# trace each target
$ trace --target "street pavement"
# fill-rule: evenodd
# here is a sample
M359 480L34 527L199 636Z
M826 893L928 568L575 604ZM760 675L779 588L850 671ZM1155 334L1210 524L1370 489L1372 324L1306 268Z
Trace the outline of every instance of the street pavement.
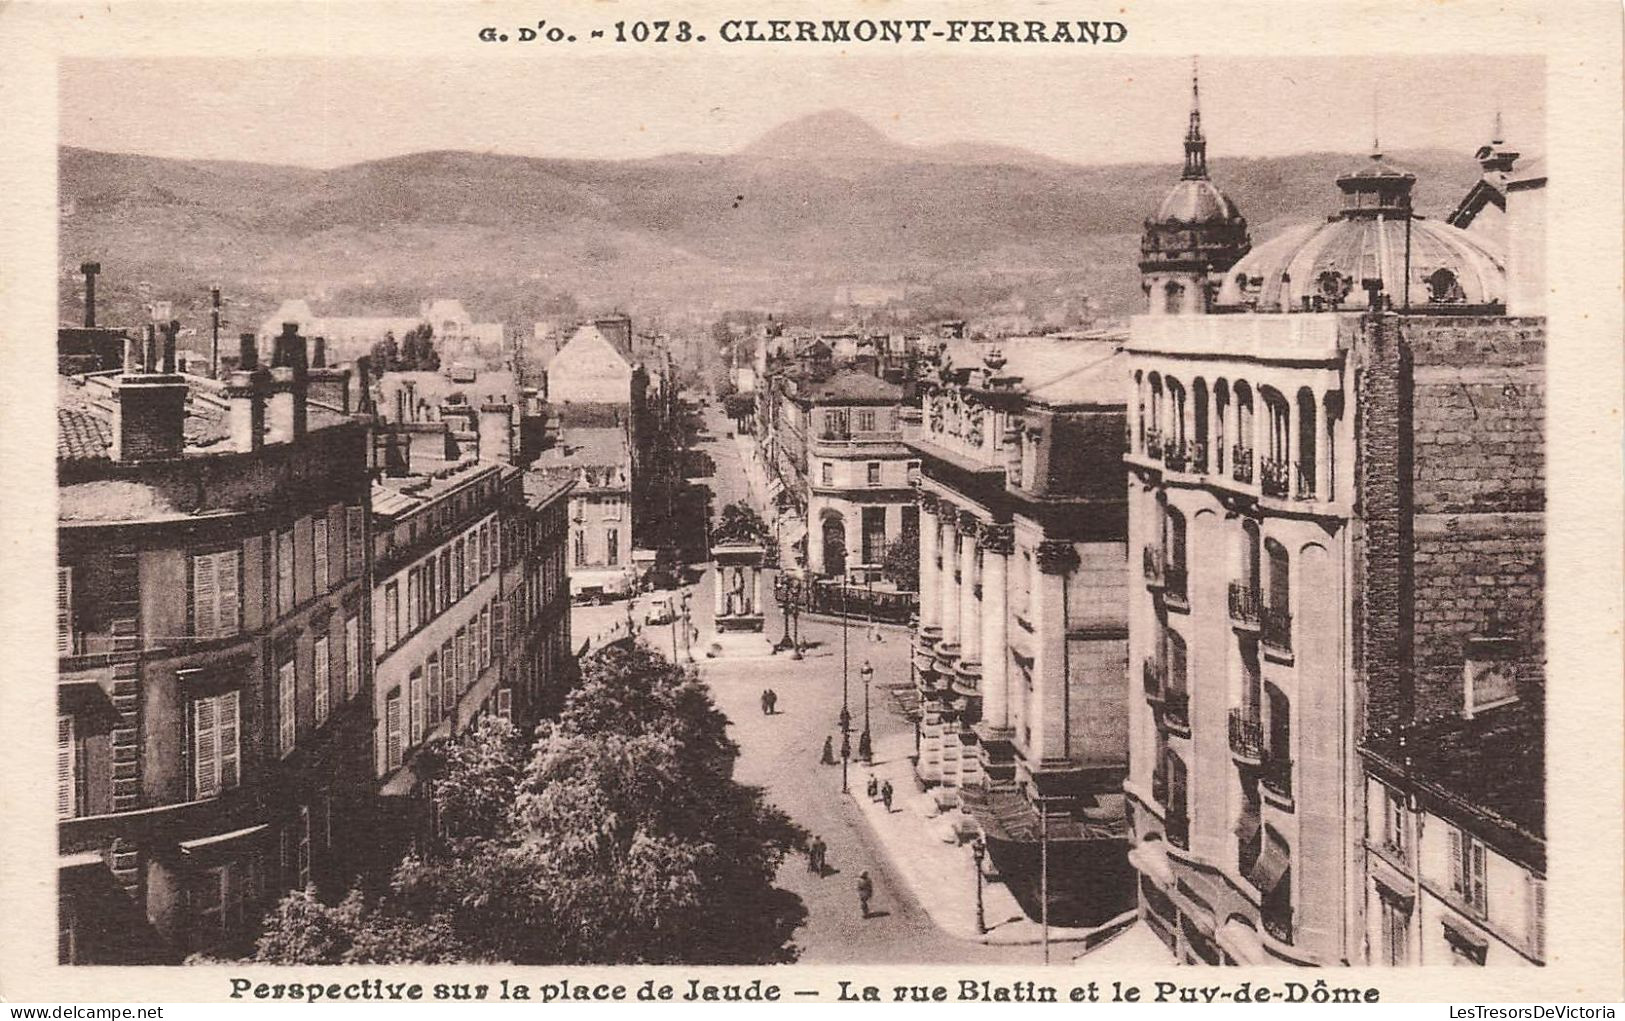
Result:
M838 620L801 617L800 632L807 648L804 660L764 653L784 632L784 620L772 596L771 571L762 584L767 621L760 655L707 657L707 638L712 632L713 574L708 570L691 589L692 627L702 638L687 644L683 626L639 626L641 637L663 653L685 661L693 655L741 750L735 776L764 789L767 799L828 845L827 868L822 876L809 871L805 855L793 854L779 871L778 885L802 898L808 918L793 938L806 963L1039 964L1042 960L1038 926L1022 917L1009 893L996 883L986 887L988 937L978 936L975 925L975 872L968 848L942 839L947 820L926 818L928 798L912 781L913 726L891 694L893 688L910 685L908 631L897 627L880 627L877 642L861 621L845 629ZM712 489L712 511L752 496L741 451L725 418L711 408L707 435L696 445L716 463L716 475L700 481ZM867 718L876 751L875 773L892 780L896 795L891 814L865 794L870 769L856 760L858 739ZM576 607L572 623L575 642L626 622L625 601L602 607ZM847 704L853 724L846 793L842 792L842 766L819 763L826 737L840 753L839 712ZM1067 932L1052 932L1051 961L1067 965L1083 948L1066 944ZM861 917L856 887L863 871L869 872L875 891L870 918ZM760 695L769 687L778 695L776 714L763 715ZM650 599L668 596L640 597L633 618L642 625ZM874 668L866 703L861 668L866 661Z

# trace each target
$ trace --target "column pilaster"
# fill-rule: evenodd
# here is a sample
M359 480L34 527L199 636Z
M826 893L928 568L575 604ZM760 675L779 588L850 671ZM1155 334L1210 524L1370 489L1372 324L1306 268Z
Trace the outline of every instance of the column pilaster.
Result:
M1014 771L1009 708L1008 587L1009 560L1014 548L1014 532L1011 524L991 524L982 529L978 539L983 552L981 620L981 671L982 717L977 726L980 771L988 784L1008 783L1013 780Z

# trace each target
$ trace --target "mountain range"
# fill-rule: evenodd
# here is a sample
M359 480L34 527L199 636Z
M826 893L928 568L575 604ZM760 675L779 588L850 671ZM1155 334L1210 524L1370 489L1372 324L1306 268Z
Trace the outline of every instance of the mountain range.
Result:
M922 147L901 144L852 114L832 110L782 124L731 155L676 154L633 160L554 159L459 151L424 152L329 169L165 158L61 147L60 303L65 322L78 319L80 261L98 260L105 270L97 289L106 322L138 321L142 302L168 299L190 314L215 282L230 296L233 325L250 329L284 297L309 297L334 314L408 314L425 297L460 297L478 320L502 320L526 334L533 319L618 306L643 317L699 323L727 309L755 309L816 315L843 301L905 305L916 315L1063 317L1130 314L1141 300L1135 262L1141 224L1179 175L1177 164L1072 164L1016 148L969 143ZM1255 243L1291 223L1337 211L1336 175L1361 163L1360 154L1311 153L1291 156L1211 160L1212 176L1248 216ZM1480 173L1470 154L1422 149L1392 154L1390 160L1418 174L1417 206L1426 216L1447 213Z

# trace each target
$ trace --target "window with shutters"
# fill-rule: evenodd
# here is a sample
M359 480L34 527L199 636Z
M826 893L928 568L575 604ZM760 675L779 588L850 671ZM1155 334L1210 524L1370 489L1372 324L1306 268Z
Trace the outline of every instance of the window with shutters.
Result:
M326 722L330 711L332 682L331 673L331 661L328 635L323 634L317 637L313 644L313 663L314 708L316 724L320 726Z
M448 716L452 715L455 705L456 692L458 691L457 674L458 668L453 640L449 639L442 644L440 657L441 669L443 711Z
M494 572L501 567L502 528L494 521L490 530L491 553L491 568Z
M78 814L77 779L77 749L73 716L58 716L57 761L56 765L57 795L57 814L59 818L72 818Z
M346 618L344 635L345 647L345 698L351 698L359 692L360 682L361 652L359 630L359 616L351 615Z
M442 685L439 653L429 655L426 665L426 689L428 724L432 729L443 718L442 705Z
M585 534L583 529L574 529L573 534L573 562L575 566L583 566L587 563Z
M478 532L478 545L479 577L483 578L488 575L490 566L489 555L489 524L482 524Z
M617 528L606 529L606 547L607 565L612 566L618 566L620 561L619 532Z
M478 531L471 531L465 535L465 567L464 592L472 591L479 581L478 565Z
M239 784L239 691L229 691L216 696L193 699L190 705L192 787L194 800L210 799Z
M477 618L471 623L469 632L465 637L460 631L459 639L462 644L464 661L463 676L464 690L473 686L477 679L479 671L477 643Z
M298 888L302 890L310 886L311 872L311 813L308 805L301 805L299 811L297 859Z
M499 600L492 605L492 659L500 660L504 657L507 643L506 622L508 615L508 606L506 602Z
M351 577L358 577L363 573L365 555L364 542L364 509L360 507L346 507L346 546L347 574Z
M440 599L439 608L442 613L449 607L454 598L453 590L454 586L453 577L451 569L451 552L449 548L442 551L440 557Z
M414 568L408 571L407 584L405 634L409 635L417 630L419 622L420 575L418 569Z
M294 578L295 574L295 565L293 531L277 533L276 542L276 607L279 615L290 613L295 604Z
M237 634L240 630L239 586L240 582L240 554L234 549L191 556L191 598L192 634L199 638L219 638Z
M482 640L481 649L481 658L482 666L487 667L491 664L493 657L493 641L492 630L493 614L491 605L488 603L481 611L480 623Z
M1485 878L1486 860L1486 849L1484 844L1463 831L1452 827L1448 831L1451 872L1451 889L1464 906L1480 917L1487 917L1487 890Z
M58 589L57 594L57 651L60 656L74 655L77 645L74 630L73 601L73 571L71 567L59 566L57 570Z
M385 586L384 632L384 650L391 650L399 643L400 607L399 582L391 581Z
M297 736L297 673L294 659L291 655L280 663L277 673L278 683L278 754L285 757L293 751Z
M437 614L439 605L436 564L435 556L430 556L424 566L424 579L426 611L425 620L431 619Z
M452 569L455 587L454 598L460 598L467 589L467 580L465 570L464 543L460 539L453 544L452 551Z
M385 739L384 743L386 770L393 770L401 766L403 750L401 693L398 688L390 692L386 700L384 719Z
M317 594L325 594L331 587L331 580L329 564L329 526L326 518L320 518L313 521L313 558L315 590Z
M409 713L408 745L415 745L423 739L426 708L424 686L424 676L421 668L412 670L408 680Z

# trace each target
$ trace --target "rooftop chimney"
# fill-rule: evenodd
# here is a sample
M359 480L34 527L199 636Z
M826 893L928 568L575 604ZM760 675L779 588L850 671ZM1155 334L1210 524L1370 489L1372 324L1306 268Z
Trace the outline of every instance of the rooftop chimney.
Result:
M256 363L252 334L244 334L241 339L243 363L248 367L231 372L226 390L229 409L230 436L233 448L241 452L258 451L263 445L266 433L266 400L271 381L270 371Z
M96 327L95 304L95 280L101 269L99 262L84 262L79 269L85 278L85 292L84 325L87 329Z
M257 367L258 361L257 343L255 334L246 332L240 334L239 343L239 370L250 371Z
M513 405L502 402L487 402L480 407L478 427L478 455L481 460L513 463Z
M283 323L283 334L275 338L269 402L267 410L268 423L267 440L274 443L297 442L305 435L307 423L308 364L305 338L299 335L297 323Z
M326 355L326 342L324 337L316 337L313 341L313 348L311 364L311 368L327 368Z
M179 323L165 325L164 357L161 366L154 326L147 324L136 358L133 341L127 346L125 372L118 381L112 427L111 459L126 462L180 457L184 448L184 427L188 389L184 380L174 373L174 338Z

